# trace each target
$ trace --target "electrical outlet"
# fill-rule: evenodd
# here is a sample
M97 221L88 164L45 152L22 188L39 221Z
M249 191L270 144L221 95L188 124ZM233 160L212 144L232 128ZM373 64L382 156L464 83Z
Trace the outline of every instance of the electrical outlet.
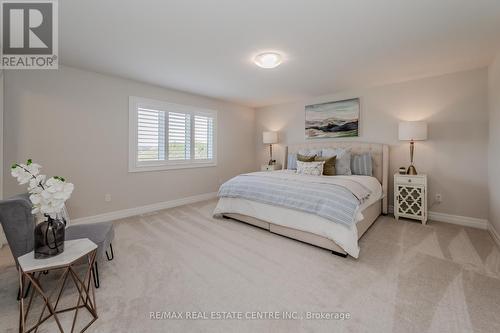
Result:
M435 195L435 200L437 203L441 203L442 201L442 194L438 193Z
M111 199L111 194L105 194L104 198L105 202L111 202L112 198Z

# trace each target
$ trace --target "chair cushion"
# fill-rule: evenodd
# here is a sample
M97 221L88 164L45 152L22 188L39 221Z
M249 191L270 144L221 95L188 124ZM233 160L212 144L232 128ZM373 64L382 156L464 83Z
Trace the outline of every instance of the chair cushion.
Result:
M94 242L98 247L97 258L102 258L105 254L105 252L109 247L114 238L114 228L112 222L99 222L101 223L83 224L78 224L70 225L66 228L65 232L65 236L66 240L70 240L83 238L87 238Z

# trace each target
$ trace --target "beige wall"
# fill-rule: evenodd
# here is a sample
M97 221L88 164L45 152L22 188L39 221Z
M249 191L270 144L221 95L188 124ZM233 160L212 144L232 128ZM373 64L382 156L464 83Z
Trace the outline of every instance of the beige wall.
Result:
M489 188L490 210L490 222L499 233L500 231L500 51L495 60L489 68L489 104L490 108L489 147Z
M3 165L3 145L4 141L3 136L3 119L4 97L4 71L0 69L0 199L4 198L3 197L3 185L2 187L3 181L2 173ZM0 249L6 241L4 233L0 224Z
M408 144L397 141L397 124L399 120L427 120L429 124L429 141L416 143L416 165L419 171L428 173L430 181L430 202L432 211L488 219L488 178L487 174L488 112L488 71L482 69L390 85L366 88L258 109L255 113L250 109L212 99L169 90L132 81L65 67L57 71L10 71L5 73L4 194L8 196L24 191L10 176L9 169L10 163L30 157L40 162L49 175L64 175L77 186L69 204L71 215L75 218L160 202L216 191L221 182L239 173L251 171L267 160L268 149L261 143L262 130L279 130L281 144L275 148L276 157L281 157L282 144L304 142L304 104L356 97L362 98L360 137L354 140L387 143L391 145L391 174L400 166L408 165ZM128 95L146 97L219 110L219 138L218 142L219 162L217 168L191 169L136 173L127 173L128 141ZM500 167L500 156L494 145L500 144L500 120L499 101L491 91L499 91L499 61L490 67L490 144L490 181L498 183L499 179L491 171ZM500 194L495 187L491 187L491 218L499 230L500 213L498 209ZM433 203L436 192L443 194L443 203ZM113 195L110 203L103 200L106 193Z
M360 137L355 140L386 143L391 145L390 169L391 175L401 166L407 166L409 162L409 144L398 141L398 120L425 120L429 122L429 141L416 143L416 167L419 172L429 174L430 210L443 213L487 219L488 214L487 155L488 129L487 86L487 69L480 69L390 85L360 89L287 104L272 106L258 109L256 115L256 144L259 164L268 160L268 151L262 143L262 130L279 130L281 143L276 150L277 155L284 144L304 142L304 105L313 103L360 97L361 103ZM444 201L440 204L434 203L435 193L441 193ZM390 202L392 202L392 175L390 185Z
M10 71L5 74L5 125L4 194L8 196L24 191L9 174L9 164L31 158L43 165L45 174L64 176L75 185L75 191L69 202L70 215L74 218L81 217L217 191L220 183L239 173L251 171L255 168L254 123L255 110L212 99L165 89L132 81L66 67L59 70L29 71ZM218 120L218 167L134 173L128 173L128 98L131 95L214 109L219 111ZM112 194L112 202L104 202L105 193Z

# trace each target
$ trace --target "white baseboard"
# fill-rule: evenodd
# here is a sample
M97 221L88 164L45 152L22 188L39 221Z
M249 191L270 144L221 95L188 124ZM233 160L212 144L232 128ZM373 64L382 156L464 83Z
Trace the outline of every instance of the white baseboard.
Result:
M485 230L488 229L488 224L489 226L488 220L471 217L462 216L458 215L453 215L444 213L428 211L428 216L429 220L442 222L464 226L476 228ZM389 207L389 212L392 213L394 212L394 208L391 204Z
M488 223L488 230L490 234L498 246L500 247L500 233L495 229L491 223Z
M110 221L153 212L160 210L171 208L184 205L198 202L212 199L216 197L217 192L213 192L173 200L132 208L116 211L96 215L92 216L79 218L71 220L71 223L93 223Z

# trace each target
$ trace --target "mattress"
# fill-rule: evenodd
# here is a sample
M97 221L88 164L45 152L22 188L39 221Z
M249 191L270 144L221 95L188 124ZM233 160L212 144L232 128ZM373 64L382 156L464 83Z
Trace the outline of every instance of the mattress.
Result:
M345 250L350 255L356 258L359 256L358 235L356 225L350 226L337 223L316 215L296 210L240 198L222 197L219 201L214 211L214 214L239 214L249 216L278 225L315 234L330 239ZM360 205L356 219L359 223L364 217L362 212L368 207L380 200L383 196L381 184L375 177L351 175L353 176L334 176L337 177L344 177L355 179L371 190L371 193L369 198Z

